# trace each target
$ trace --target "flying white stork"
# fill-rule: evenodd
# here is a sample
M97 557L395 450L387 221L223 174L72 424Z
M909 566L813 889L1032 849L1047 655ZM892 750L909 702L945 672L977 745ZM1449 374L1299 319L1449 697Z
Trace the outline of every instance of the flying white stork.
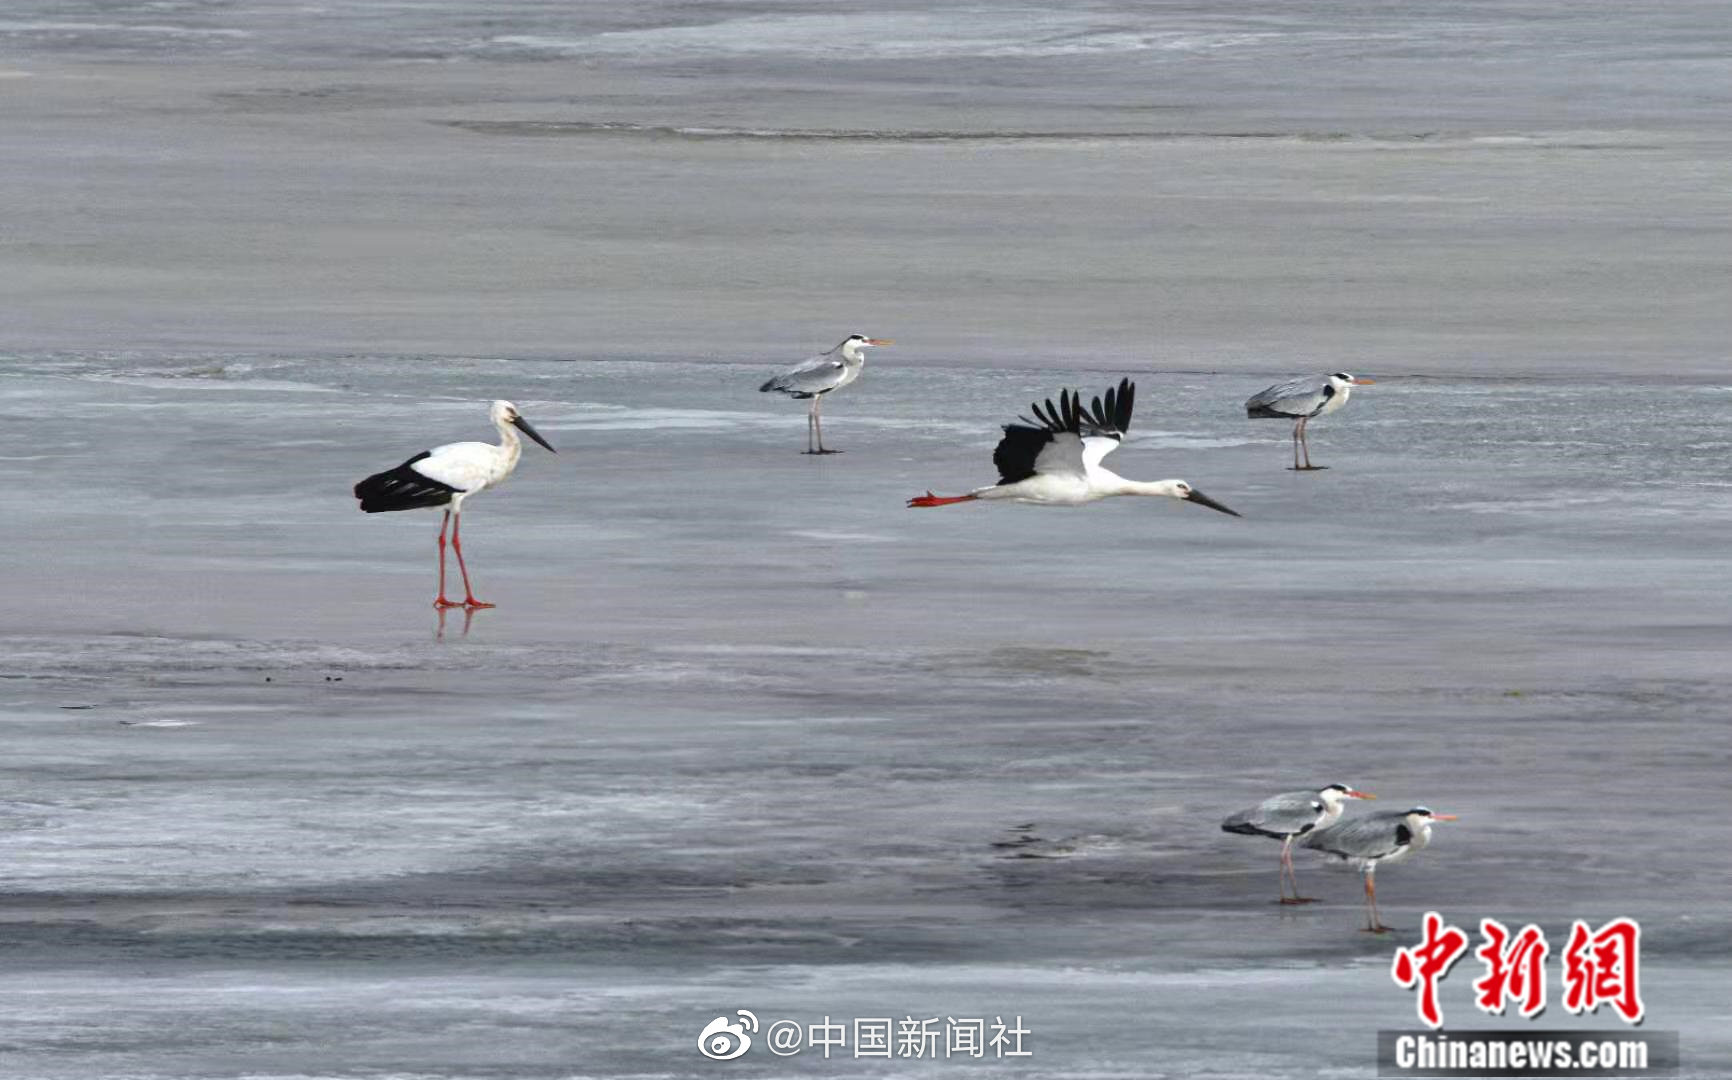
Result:
M1102 467L1101 460L1120 445L1131 419L1135 386L1124 378L1115 391L1109 387L1104 402L1097 396L1086 412L1076 391L1062 391L1057 407L1048 399L1044 413L1039 402L1031 406L1036 420L1019 417L1020 423L1003 426L1004 434L992 456L1000 474L1000 483L954 497L935 496L932 492L908 500L908 507L937 507L978 500L1008 500L1034 504L1071 506L1087 504L1112 496L1162 496L1193 502L1233 516L1241 515L1178 479L1149 482L1126 479Z
M848 385L860 377L865 360L863 348L893 345L891 340L870 338L860 334L852 334L830 350L812 357L764 382L760 387L760 392L781 392L797 399L810 399L812 403L808 418L808 448L806 454L831 454L843 451L826 449L822 442L820 403L824 396Z
M465 499L501 483L516 469L522 450L519 430L550 452L556 452L509 401L495 400L489 413L502 438L499 445L480 442L457 442L422 451L394 469L374 474L356 484L353 490L363 512L372 513L444 507L439 537L439 592L433 606L440 609L462 606L469 610L496 606L474 598L461 547L460 530L462 506ZM446 525L451 525L451 547L455 551L466 593L465 601L460 605L445 596Z

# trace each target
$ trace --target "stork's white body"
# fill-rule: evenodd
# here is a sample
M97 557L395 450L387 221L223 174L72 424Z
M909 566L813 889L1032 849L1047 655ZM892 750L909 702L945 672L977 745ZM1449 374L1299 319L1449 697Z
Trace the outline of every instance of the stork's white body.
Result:
M1119 444L1117 439L1084 438L1080 471L1073 462L1036 464L1039 468L1055 468L1014 483L978 488L970 494L982 500L1005 499L1033 505L1072 506L1083 505L1114 496L1163 496L1181 499L1185 497L1179 480L1139 481L1127 479L1099 465L1098 460ZM1054 446L1061 446L1063 437L1054 440Z
M463 500L502 483L515 471L522 454L522 440L508 423L496 421L502 438L499 444L469 441L446 444L432 449L428 457L413 463L410 468L428 478L456 489L451 499L450 508L453 513L460 513Z

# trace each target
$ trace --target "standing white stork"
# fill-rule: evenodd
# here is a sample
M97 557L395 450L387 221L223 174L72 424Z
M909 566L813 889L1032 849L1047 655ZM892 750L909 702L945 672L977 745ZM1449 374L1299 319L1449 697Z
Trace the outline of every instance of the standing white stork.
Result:
M1315 466L1310 463L1306 427L1310 419L1336 411L1346 404L1354 387L1374 384L1375 380L1355 378L1344 371L1325 375L1301 377L1269 387L1250 398L1246 403L1248 419L1270 418L1294 420L1294 471L1314 471L1328 466ZM1300 451L1303 446L1304 464L1300 464Z
M1231 815L1222 822L1222 831L1239 834L1264 836L1282 840L1280 884L1280 904L1312 903L1313 899L1300 895L1291 856L1291 847L1295 839L1321 828L1332 825L1340 818L1347 800L1374 800L1376 796L1336 783L1316 790L1303 790L1274 795L1254 806ZM1291 879L1293 894L1290 898L1285 889Z
M1331 860L1350 864L1359 869L1363 875L1367 908L1367 932L1382 933L1392 929L1382 924L1377 908L1374 876L1379 864L1399 862L1430 843L1432 822L1456 820L1456 815L1436 813L1423 805L1404 812L1388 812L1364 815L1307 834L1300 841L1302 846L1324 852Z
M1092 411L1085 411L1075 390L1061 392L1058 407L1048 399L1044 413L1037 402L1032 407L1036 420L1019 417L1020 423L1003 426L1004 434L992 456L1000 474L1000 483L959 496L942 498L930 492L908 500L908 507L936 507L977 500L1005 500L1044 505L1078 506L1114 496L1162 496L1193 502L1233 516L1241 516L1178 479L1149 482L1128 480L1100 466L1103 458L1120 445L1131 418L1135 386L1124 378L1116 390L1108 388L1104 404L1098 395L1092 402Z
M808 454L829 454L843 451L825 449L822 442L820 403L824 396L850 384L860 376L865 361L864 348L893 345L891 340L870 338L860 334L852 334L830 350L812 357L764 382L760 387L760 392L781 392L797 399L810 399L812 403L808 418Z
M497 400L491 404L490 417L502 436L499 445L480 442L457 442L422 451L394 469L372 475L356 484L353 490L363 512L372 513L445 507L439 535L439 592L433 606L440 609L459 606L445 596L445 556L447 524L451 526L451 547L455 551L467 597L461 606L471 610L496 606L474 598L461 547L460 532L462 505L467 498L502 483L516 468L523 448L516 431L520 430L550 452L556 452L509 401Z

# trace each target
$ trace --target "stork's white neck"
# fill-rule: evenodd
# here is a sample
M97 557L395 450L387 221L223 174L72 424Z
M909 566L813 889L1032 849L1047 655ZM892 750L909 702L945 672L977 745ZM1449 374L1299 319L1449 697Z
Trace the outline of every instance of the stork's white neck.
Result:
M1159 496L1177 498L1181 497L1177 485L1181 482L1176 480L1146 481L1130 480L1104 469L1098 469L1096 485L1107 494L1123 496Z
M506 456L508 461L514 464L521 454L522 448L521 439L516 428L507 421L500 420L495 423L501 437L500 449Z

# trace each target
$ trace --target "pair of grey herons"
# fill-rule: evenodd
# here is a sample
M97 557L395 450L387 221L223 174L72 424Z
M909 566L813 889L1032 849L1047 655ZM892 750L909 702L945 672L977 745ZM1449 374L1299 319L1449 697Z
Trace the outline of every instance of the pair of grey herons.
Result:
M1375 874L1380 864L1399 862L1430 843L1432 822L1456 820L1455 814L1439 814L1421 805L1406 811L1376 813L1340 820L1347 800L1374 800L1375 796L1335 782L1319 789L1280 793L1223 820L1222 831L1281 839L1280 904L1304 904L1313 900L1300 894L1290 852L1294 844L1321 852L1333 861L1354 865L1363 875L1368 932L1383 933L1392 928L1383 925L1376 905Z

